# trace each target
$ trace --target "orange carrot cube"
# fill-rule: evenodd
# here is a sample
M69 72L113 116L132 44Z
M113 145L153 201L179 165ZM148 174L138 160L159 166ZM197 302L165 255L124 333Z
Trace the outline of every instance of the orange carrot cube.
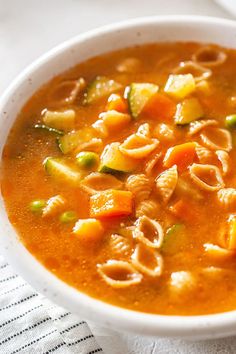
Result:
M90 216L96 218L102 218L118 216L123 216L132 214L133 204L133 198L132 193L128 191L112 190L108 190L106 191L98 192L90 197Z

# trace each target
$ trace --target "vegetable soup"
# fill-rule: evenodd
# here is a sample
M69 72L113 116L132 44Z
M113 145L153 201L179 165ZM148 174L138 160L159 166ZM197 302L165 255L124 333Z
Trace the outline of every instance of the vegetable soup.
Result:
M236 175L234 171L236 160L236 51L215 46L192 43L166 43L144 45L121 50L90 59L52 80L35 93L22 109L10 133L3 153L1 187L10 221L17 231L21 240L30 252L48 269L68 284L93 297L118 306L149 313L173 315L196 315L236 310Z

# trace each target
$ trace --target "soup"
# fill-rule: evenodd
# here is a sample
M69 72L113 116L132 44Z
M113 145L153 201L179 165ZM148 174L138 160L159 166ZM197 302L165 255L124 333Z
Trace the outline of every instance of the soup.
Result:
M236 151L234 147L236 122L236 51L215 46L192 43L165 43L144 45L125 49L90 59L52 80L35 93L22 109L10 133L3 153L1 188L10 220L27 249L49 270L62 280L88 295L121 307L149 313L173 315L196 315L236 310L236 177L234 170Z

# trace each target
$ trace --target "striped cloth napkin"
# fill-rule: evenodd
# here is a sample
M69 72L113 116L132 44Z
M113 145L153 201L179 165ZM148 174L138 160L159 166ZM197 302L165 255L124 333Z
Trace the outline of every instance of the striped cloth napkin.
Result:
M88 354L103 353L102 349L98 344L88 325L85 321L80 320L75 316L61 308L55 305L32 289L21 277L14 273L11 267L5 261L0 255L0 354L14 354L18 353L23 354L48 354L52 353L59 354Z

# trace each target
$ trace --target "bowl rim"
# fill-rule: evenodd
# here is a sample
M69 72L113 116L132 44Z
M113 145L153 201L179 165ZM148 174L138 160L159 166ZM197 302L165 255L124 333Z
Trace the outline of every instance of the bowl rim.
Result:
M108 327L114 326L121 330L131 331L139 334L152 336L185 337L199 337L204 338L225 336L235 333L236 317L236 310L227 312L205 315L185 316L162 315L145 313L118 307L89 296L72 287L58 278L46 269L37 259L33 257L25 247L18 240L18 258L11 248L12 242L9 236L14 234L15 238L17 233L9 221L6 212L3 199L1 194L0 201L0 222L2 226L2 233L8 237L0 237L0 245L2 253L17 272L39 292L58 304L63 306L73 313L77 313L87 318L95 321L99 320L100 323ZM66 41L50 50L41 56L20 73L7 89L0 99L0 114L11 97L21 86L26 76L36 71L46 63L61 53L77 44L87 40L93 37L99 37L106 33L112 32L125 29L131 29L138 25L146 25L166 23L177 24L187 23L221 25L236 29L236 21L216 17L196 16L180 16L172 15L170 16L157 16L137 18L103 26L98 29L93 29L85 33L80 34ZM0 130L2 123L2 119L0 122Z

